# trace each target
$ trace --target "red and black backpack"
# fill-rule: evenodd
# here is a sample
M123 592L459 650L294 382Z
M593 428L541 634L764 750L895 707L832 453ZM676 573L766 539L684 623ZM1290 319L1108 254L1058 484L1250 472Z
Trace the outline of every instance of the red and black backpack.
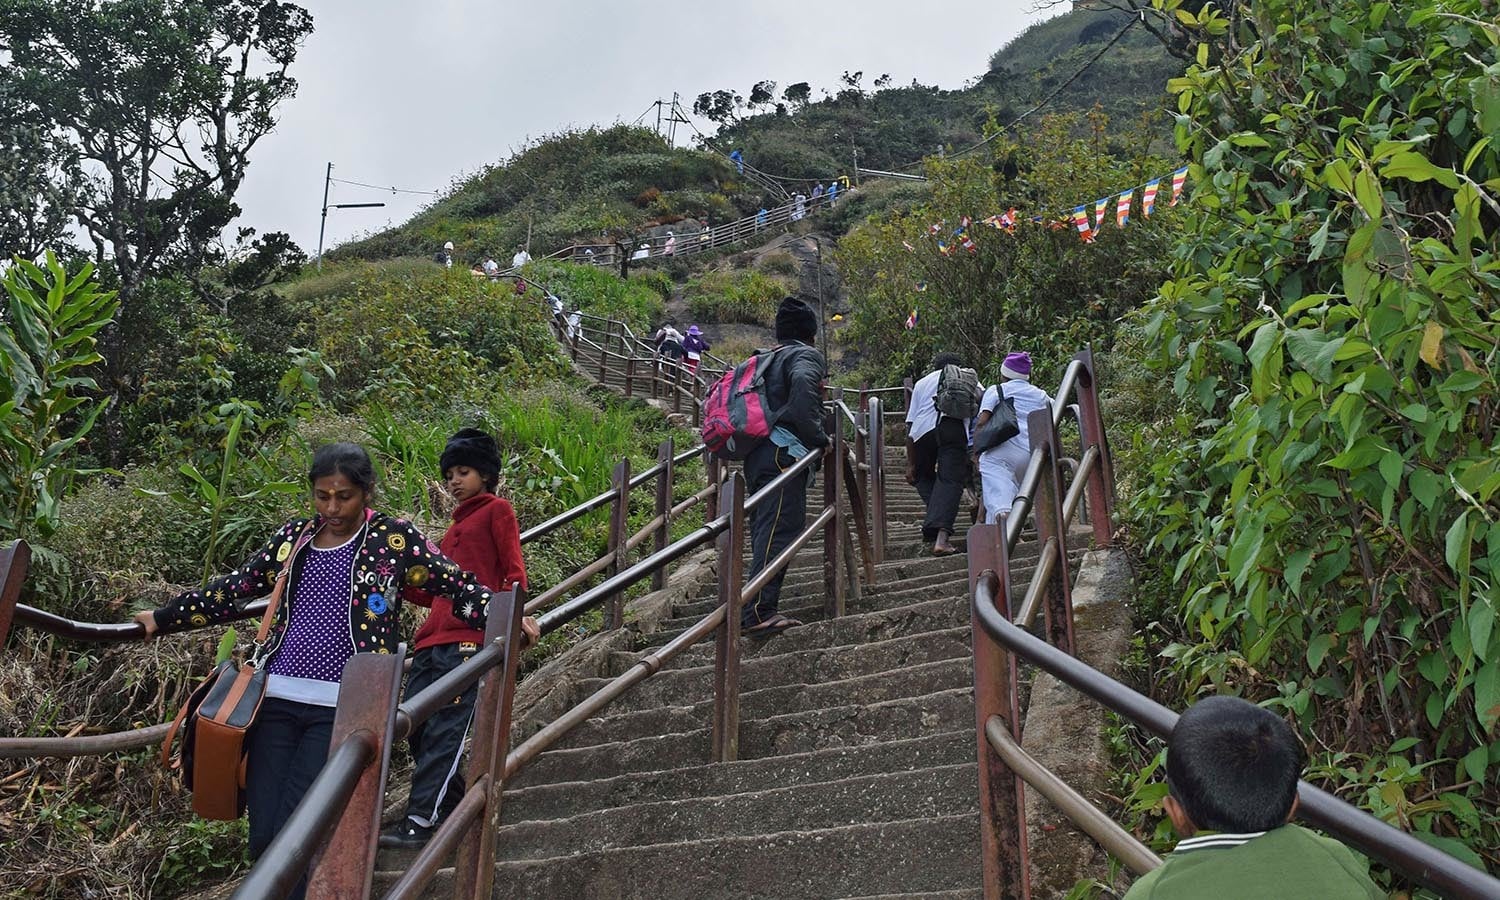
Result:
M768 394L766 375L776 352L785 348L777 347L756 353L720 377L709 389L704 402L701 437L708 449L724 460L743 460L757 446L768 437L775 424L777 411L772 410Z

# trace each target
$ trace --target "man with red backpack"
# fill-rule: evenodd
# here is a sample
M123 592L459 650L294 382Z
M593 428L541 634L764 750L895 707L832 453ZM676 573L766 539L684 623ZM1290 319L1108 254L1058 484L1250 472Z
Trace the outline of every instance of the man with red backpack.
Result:
M764 363L765 392L769 409L773 411L771 434L751 450L743 465L749 493L757 492L807 454L820 452L830 443L823 426L822 387L827 374L824 356L814 345L819 320L811 307L797 298L784 298L776 314L774 335L779 345ZM808 472L804 472L753 510L751 523L752 563L744 578L748 583L783 551L805 527ZM745 635L767 637L803 623L777 612L784 569L753 598L747 598L741 617Z

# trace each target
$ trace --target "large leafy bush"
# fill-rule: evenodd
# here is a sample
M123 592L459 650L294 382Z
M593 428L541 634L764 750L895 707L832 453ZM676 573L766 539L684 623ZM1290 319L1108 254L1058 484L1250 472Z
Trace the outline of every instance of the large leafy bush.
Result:
M1456 836L1496 862L1500 718L1500 450L1496 434L1500 203L1500 33L1487 0L1377 2L1261 0L1224 19L1211 8L1177 17L1201 39L1197 66L1172 84L1179 101L1178 143L1192 157L1195 195L1172 275L1144 321L1156 381L1173 385L1178 402L1170 421L1137 448L1151 467L1129 504L1158 565L1184 588L1177 610L1161 610L1175 643L1166 648L1188 693L1227 687L1286 708L1324 746L1344 749L1320 757L1334 779L1364 785L1363 804L1442 843Z

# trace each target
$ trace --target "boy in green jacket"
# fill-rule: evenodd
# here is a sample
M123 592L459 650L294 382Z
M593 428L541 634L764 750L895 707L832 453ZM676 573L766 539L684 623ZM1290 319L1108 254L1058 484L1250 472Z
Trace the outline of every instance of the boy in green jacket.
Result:
M1382 900L1385 896L1369 878L1363 861L1341 843L1289 823L1297 808L1297 785L1305 760L1303 748L1289 725L1269 711L1234 697L1209 697L1193 705L1179 719L1169 739L1166 770L1169 792L1163 806L1182 839L1161 867L1136 880L1124 900L1203 900L1289 900L1306 897L1321 900Z

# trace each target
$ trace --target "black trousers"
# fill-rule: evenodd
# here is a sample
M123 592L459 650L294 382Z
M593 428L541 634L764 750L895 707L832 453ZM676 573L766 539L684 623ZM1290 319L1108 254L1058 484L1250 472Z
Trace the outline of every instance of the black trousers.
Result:
M325 763L329 754L335 709L276 698L265 698L262 703L258 716L247 737L246 794L249 824L249 851L252 859L259 858L282 828ZM306 887L304 881L288 896L294 900L302 900Z
M941 415L937 426L913 443L913 460L916 471L916 487L926 507L926 515L922 530L924 540L935 540L939 529L952 534L964 487L968 479L967 433L962 420Z
M748 583L772 560L790 544L805 526L808 474L804 472L752 511L751 525L752 563L744 578ZM767 440L751 451L744 464L748 495L756 493L796 462L788 451ZM742 610L742 625L749 628L774 616L778 610L780 588L785 574L784 570L769 581L756 597L748 598Z
M451 813L463 796L466 784L460 768L464 746L472 721L478 688L477 683L441 708L411 733L408 742L415 764L406 815L420 825L431 826L438 824ZM415 652L406 688L406 697L412 697L473 656L478 650L478 644L464 643L438 645Z

